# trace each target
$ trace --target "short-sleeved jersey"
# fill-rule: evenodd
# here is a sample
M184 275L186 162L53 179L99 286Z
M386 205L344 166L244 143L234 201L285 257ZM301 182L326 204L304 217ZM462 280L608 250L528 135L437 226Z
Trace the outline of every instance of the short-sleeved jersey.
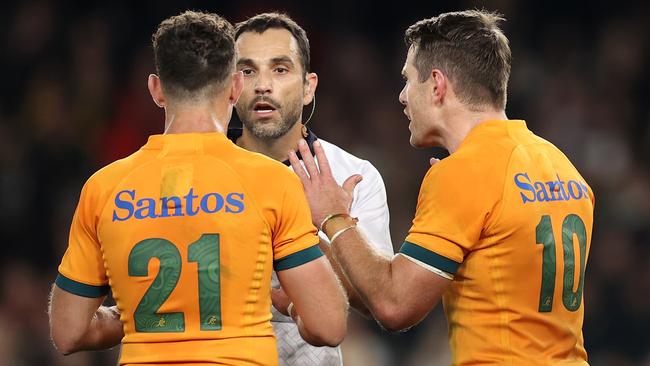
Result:
M277 365L277 354L271 324L270 282L272 269L283 270L303 264L321 256L308 205L298 178L283 165L262 155L246 151L236 146L221 133L154 135L139 151L98 171L85 183L72 224L68 248L63 258L56 283L62 289L83 296L102 296L110 288L120 310L125 332L120 364L193 363L217 363L227 365Z
M529 131L524 121L485 121L473 129L455 152L430 168L422 184L414 221L400 252L408 258L453 281L442 297L449 324L450 344L454 365L587 365L582 330L584 312L583 295L584 273L590 246L593 220L594 195L587 183L563 153L553 145Z

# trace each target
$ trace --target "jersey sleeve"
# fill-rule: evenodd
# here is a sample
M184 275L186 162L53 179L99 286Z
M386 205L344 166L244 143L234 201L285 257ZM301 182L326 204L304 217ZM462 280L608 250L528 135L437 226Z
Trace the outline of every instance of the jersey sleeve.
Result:
M93 191L92 185L89 180L84 186L81 193L79 202L72 221L67 249L58 268L59 273L55 282L59 288L77 295L87 297L101 297L108 293L109 286L99 241L96 233L97 211L97 192Z
M310 211L301 183L297 177L291 174L285 185L284 192L273 236L274 270L278 271L292 268L307 263L324 255L319 248L319 240L316 227L312 224Z
M367 162L365 168L361 173L364 179L358 184L351 210L351 215L359 219L358 226L367 237L371 245L380 252L392 256L394 252L390 235L389 226L389 214L385 186L382 177L375 167Z
M405 255L415 262L437 273L442 272L453 277L465 257L479 240L487 216L489 197L484 186L490 183L476 180L472 168L458 161L442 162L432 167L423 180L419 196L414 220L399 254Z

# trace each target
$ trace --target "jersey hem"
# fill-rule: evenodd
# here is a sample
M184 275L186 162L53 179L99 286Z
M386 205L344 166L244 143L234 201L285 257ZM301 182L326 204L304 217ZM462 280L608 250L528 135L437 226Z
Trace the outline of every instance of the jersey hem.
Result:
M461 264L454 261L413 243L405 241L402 246L399 252L400 253L413 258L428 265L453 276Z
M72 280L59 273L56 278L55 283L58 287L67 292L80 296L90 298L96 298L104 296L108 294L109 286L107 285L99 286L95 286L86 284Z
M309 262L318 258L324 255L320 249L319 245L316 244L312 246L291 254L278 260L274 260L273 265L275 271L285 270L296 267Z
M423 268L437 275L449 280L453 280L454 276L450 274L435 267L429 265L421 261L406 254L402 253L398 253L397 255L401 255L410 261Z

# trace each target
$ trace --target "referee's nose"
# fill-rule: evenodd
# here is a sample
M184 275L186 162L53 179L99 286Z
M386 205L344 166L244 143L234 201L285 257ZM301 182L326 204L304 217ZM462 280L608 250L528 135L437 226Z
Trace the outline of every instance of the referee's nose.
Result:
M265 72L260 72L256 80L254 89L256 94L268 94L272 93L273 88L272 83L273 85L272 78Z

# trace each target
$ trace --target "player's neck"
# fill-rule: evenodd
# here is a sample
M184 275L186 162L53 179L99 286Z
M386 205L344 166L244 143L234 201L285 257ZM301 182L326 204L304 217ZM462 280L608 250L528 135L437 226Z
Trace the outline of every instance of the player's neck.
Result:
M445 146L450 153L455 152L465 139L472 129L485 122L491 120L508 120L504 110L489 110L476 112L467 110L454 114L447 125L447 136L445 136Z
M165 124L165 134L188 133L203 133L216 132L225 133L227 129L229 118L227 118L227 112L210 104L196 105L188 105L184 104L171 107L166 109Z
M302 138L302 125L301 121L297 121L294 125L286 134L280 137L272 139L262 139L257 137L249 130L244 127L242 132L242 136L237 140L237 145L247 150L263 154L273 159L281 162L288 159L288 152L291 150L297 150L298 141Z

